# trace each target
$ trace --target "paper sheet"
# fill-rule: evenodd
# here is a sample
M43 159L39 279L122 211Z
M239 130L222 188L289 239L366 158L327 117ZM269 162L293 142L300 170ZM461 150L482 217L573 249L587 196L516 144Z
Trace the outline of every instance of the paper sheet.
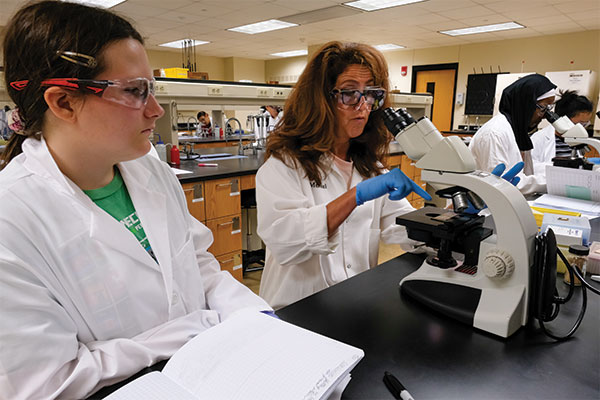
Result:
M537 206L553 208L563 210L577 211L589 215L596 216L600 215L600 202L587 201L558 196L549 194L545 194L535 200L533 204Z
M188 174L193 173L190 171L184 170L172 167L171 166L171 170L177 175Z
M559 167L548 165L546 168L547 190L549 194L577 199L591 201L600 201L600 172L578 169Z

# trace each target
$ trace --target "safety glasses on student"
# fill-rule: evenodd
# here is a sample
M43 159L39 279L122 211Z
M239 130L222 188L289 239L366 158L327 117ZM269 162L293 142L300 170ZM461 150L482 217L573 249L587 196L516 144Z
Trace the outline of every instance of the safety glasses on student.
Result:
M358 105L357 109L360 108L362 97L372 112L380 108L384 102L386 94L386 90L379 87L366 87L363 92L355 89L333 89L330 93L331 97L336 97L343 104L349 106L354 106Z
M73 78L54 78L45 80L41 82L40 86L44 87L57 86L92 94L112 102L136 109L140 109L146 105L148 100L149 96L155 94L155 80L141 77L132 79L122 80L117 79L111 80L92 80ZM29 82L28 80L11 82L10 86L17 90L23 90Z
M547 111L552 111L554 108L554 104L547 105L543 105L538 103L535 104L536 108L536 112L537 110L540 114L544 114Z

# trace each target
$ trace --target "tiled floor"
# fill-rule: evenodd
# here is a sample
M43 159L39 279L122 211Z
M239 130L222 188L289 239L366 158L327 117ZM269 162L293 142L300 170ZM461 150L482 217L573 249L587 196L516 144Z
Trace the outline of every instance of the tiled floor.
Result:
M400 255L403 253L399 245L388 245L381 243L380 248L378 262L380 264ZM250 272L247 272L244 277L244 284L250 288L253 292L258 293L262 271L254 271Z

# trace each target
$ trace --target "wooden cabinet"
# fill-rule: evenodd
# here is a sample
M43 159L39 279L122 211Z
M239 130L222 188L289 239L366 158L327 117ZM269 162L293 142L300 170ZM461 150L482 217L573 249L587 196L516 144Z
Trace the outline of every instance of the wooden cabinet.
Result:
M225 270L231 273L233 277L241 281L243 277L242 258L242 250L236 251L218 256L216 258L220 264L221 270Z
M421 181L421 170L415 166L415 162L403 154L401 164L401 169L407 176L418 184L425 190L426 184ZM407 196L407 200L410 202L413 207L418 208L422 208L424 204L424 199L418 195L413 192Z
M255 189L256 185L256 181L255 180L256 175L252 174L253 175L249 175L241 176L241 190Z
M242 245L241 214L228 216L207 220L205 225L213 232L214 242L207 250L215 255L215 256L239 250L241 253Z
M182 184L189 210L192 215L197 219L203 223L206 219L205 205L204 190L204 182L195 182L193 183L186 183Z
M240 177L228 178L205 181L206 215L207 220L229 215L237 214L241 214L240 187Z

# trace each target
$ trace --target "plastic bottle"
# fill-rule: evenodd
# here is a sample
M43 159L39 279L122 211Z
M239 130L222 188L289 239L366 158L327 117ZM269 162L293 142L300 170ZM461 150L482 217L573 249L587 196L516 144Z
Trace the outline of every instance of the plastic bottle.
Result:
M178 166L180 165L180 154L179 150L177 146L173 145L171 149L171 164Z
M215 123L214 130L214 134L215 138L219 138L220 133L220 129L219 125L216 125Z
M164 162L167 162L167 158L166 147L159 134L158 136L158 140L155 146L155 148L158 154L160 160Z

